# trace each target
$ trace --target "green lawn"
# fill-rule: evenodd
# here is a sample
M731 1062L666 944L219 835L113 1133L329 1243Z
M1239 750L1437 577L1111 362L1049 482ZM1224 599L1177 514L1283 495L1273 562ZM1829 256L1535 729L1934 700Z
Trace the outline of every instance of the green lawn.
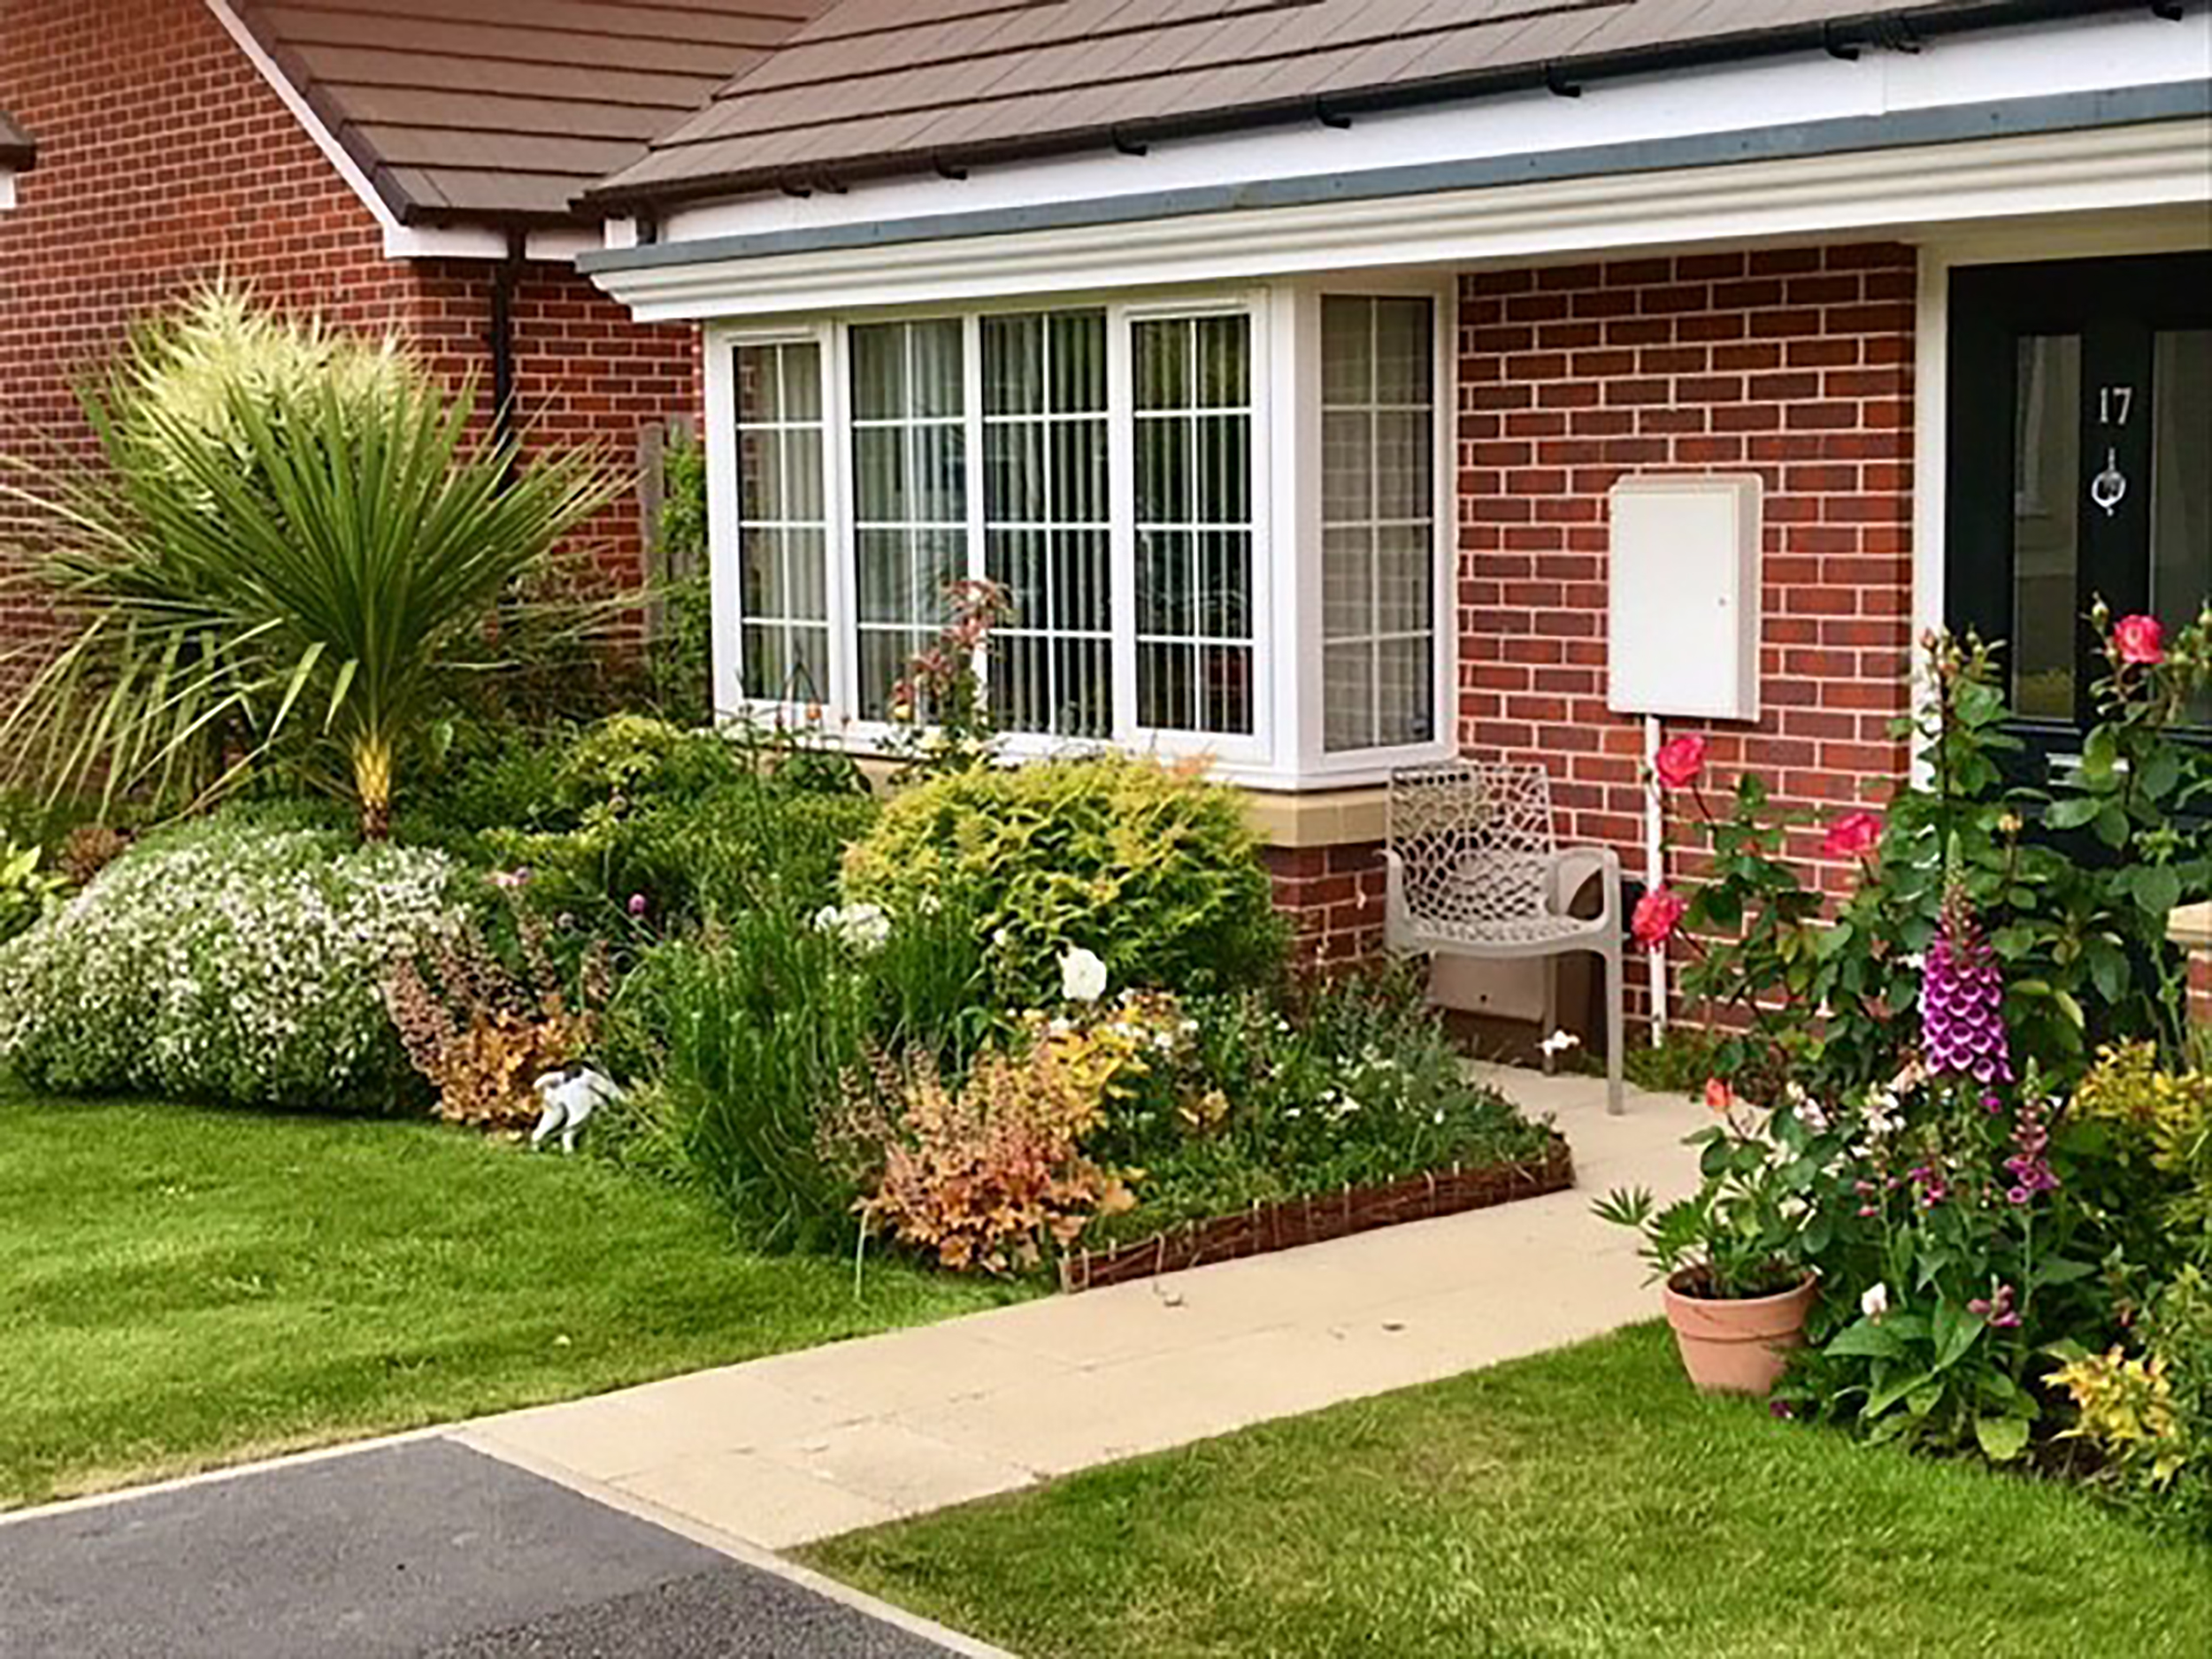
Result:
M2149 1536L2070 1490L1856 1447L1839 1435L1771 1421L1759 1406L1701 1400L1681 1380L1663 1328L1648 1327L1572 1350L1082 1475L1047 1488L832 1541L806 1553L811 1565L1036 1659L1293 1659L1652 1655L1752 1659L1971 1655L1980 1659L2133 1659L2212 1654L2212 1553Z
M537 1156L434 1125L262 1116L138 1103L54 1103L0 1091L0 1508L373 1432L565 1397L972 1309L1004 1296L998 1288L873 1265L856 1300L849 1263L745 1254L704 1207L586 1158Z

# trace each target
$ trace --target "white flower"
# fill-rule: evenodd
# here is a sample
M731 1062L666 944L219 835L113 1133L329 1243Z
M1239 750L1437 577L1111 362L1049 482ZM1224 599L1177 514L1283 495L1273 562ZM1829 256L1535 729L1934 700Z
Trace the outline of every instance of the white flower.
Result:
M1870 1321L1878 1323L1890 1310L1889 1297L1886 1284L1878 1282L1872 1286L1861 1296L1860 1304L1863 1315Z
M868 954L880 949L888 941L892 929L890 918L881 907L867 902L841 907L827 906L818 911L813 918L816 930L833 933L850 948Z
M1108 987L1108 970L1102 958L1087 949L1076 946L1064 952L1060 960L1064 997L1073 1002L1095 1002L1104 995Z
M1553 1057L1579 1047L1579 1038L1575 1034L1563 1029L1555 1030L1538 1045L1540 1050L1547 1057Z

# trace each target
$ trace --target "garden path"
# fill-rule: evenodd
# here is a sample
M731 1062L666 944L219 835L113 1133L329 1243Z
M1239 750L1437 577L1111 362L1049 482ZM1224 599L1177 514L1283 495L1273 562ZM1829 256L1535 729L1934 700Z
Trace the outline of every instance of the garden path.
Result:
M1067 1297L1050 1298L915 1329L702 1372L580 1402L488 1418L452 1431L467 1446L690 1535L773 1551L1351 1399L1404 1387L1582 1340L1653 1315L1657 1304L1628 1234L1592 1217L1591 1198L1617 1185L1645 1185L1668 1199L1694 1184L1694 1160L1679 1141L1705 1117L1690 1101L1631 1091L1625 1116L1606 1116L1603 1079L1494 1069L1495 1080L1532 1114L1553 1113L1575 1150L1578 1187L1570 1192Z

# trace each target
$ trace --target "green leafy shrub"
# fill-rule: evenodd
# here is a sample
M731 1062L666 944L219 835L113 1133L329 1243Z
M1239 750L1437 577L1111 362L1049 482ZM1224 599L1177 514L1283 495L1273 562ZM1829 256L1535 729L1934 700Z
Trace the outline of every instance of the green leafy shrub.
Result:
M895 797L873 832L847 856L842 886L848 900L877 903L902 918L935 902L968 914L989 945L987 969L993 999L1010 1010L1042 1006L1058 995L1061 953L1073 945L1102 956L1117 987L1155 987L1194 994L1231 991L1275 981L1283 968L1286 936L1253 836L1232 793L1148 759L1108 755L1048 761L1010 770L978 770L935 778Z
M45 867L44 849L35 843L21 847L12 840L0 839L0 943L27 932L38 922L56 901L65 884L62 879Z
M646 658L654 705L664 718L683 725L703 726L713 720L712 682L713 637L705 449L695 439L680 435L667 448L663 465L664 499L657 526L664 569L688 572L665 581L659 591L663 625L652 641Z
M311 817L236 810L150 837L110 865L81 895L0 952L0 1061L34 1087L54 1093L150 1092L242 1106L380 1110L419 1098L384 1005L382 986L389 966L458 925L455 864L435 851L355 847L349 832L318 826Z
M833 900L843 851L873 825L879 808L867 797L787 794L756 779L726 784L696 797L592 809L573 830L488 832L476 841L480 855L524 884L524 899L536 914L550 922L567 918L563 932L626 935L640 925L657 936L716 916L726 920L767 902L808 910Z
M2101 1355L2078 1354L2055 1374L2054 1381L2065 1388L2080 1416L2070 1434L2094 1444L2106 1461L2095 1478L2100 1487L2159 1523L2212 1540L2212 1286L2201 1269L2187 1267L2154 1295L2136 1333L2140 1350L2133 1355L2116 1346Z
M821 1116L835 1103L848 1075L863 1062L871 1040L872 993L867 972L835 935L785 910L751 907L693 937L669 941L649 951L618 993L611 1039L618 1068L647 1079L647 1112L634 1110L616 1125L610 1151L621 1159L681 1169L726 1208L758 1248L841 1248L856 1232L850 1185L824 1161L818 1142Z

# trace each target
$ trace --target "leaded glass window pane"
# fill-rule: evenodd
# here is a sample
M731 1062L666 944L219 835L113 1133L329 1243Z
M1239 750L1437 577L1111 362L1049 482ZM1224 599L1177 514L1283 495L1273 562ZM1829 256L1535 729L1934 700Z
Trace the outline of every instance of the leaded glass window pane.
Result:
M1433 305L1425 298L1328 296L1322 302L1322 549L1325 749L1336 752L1425 742L1435 735L1434 658L1435 428Z

